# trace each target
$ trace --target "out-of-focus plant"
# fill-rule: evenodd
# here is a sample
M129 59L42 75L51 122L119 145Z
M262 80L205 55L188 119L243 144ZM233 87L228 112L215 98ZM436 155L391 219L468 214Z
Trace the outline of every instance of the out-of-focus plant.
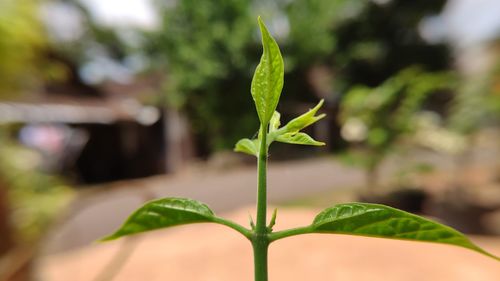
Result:
M61 209L68 201L71 197L71 190L60 178L40 171L39 166L41 160L40 155L36 152L21 146L10 140L6 132L5 128L1 128L0 135L0 175L3 186L7 190L10 213L10 221L14 231L15 243L21 245L36 242L46 231L51 221L59 214Z
M435 73L425 72L416 68L410 68L400 72L377 87L372 88L364 86L357 86L351 89L343 98L341 102L341 111L339 117L342 124L342 137L353 144L346 157L350 163L363 167L366 171L366 186L372 188L378 185L378 168L387 155L396 150L398 142L414 133L417 127L416 117L427 97L431 94L441 90L449 90L454 87L455 81L450 73Z
M251 135L255 126L248 101L233 93L242 92L250 81L254 62L258 57L258 46L256 30L252 27L250 13L264 6L266 14L275 17L270 25L287 54L284 58L287 64L284 75L288 82L284 87L292 102L308 102L321 97L333 101L336 93L344 91L355 83L375 85L410 64L422 64L431 69L440 69L448 65L446 51L440 46L430 46L418 36L417 25L424 14L439 10L443 1L434 1L429 4L418 4L395 0L383 5L365 0L354 1L340 0L281 1L269 3L254 0L234 1L198 1L186 0L168 4L156 2L164 21L159 31L149 38L149 50L154 62L166 65L167 76L165 93L169 102L186 111L197 139L205 144L208 151L228 147L242 135ZM319 66L336 80L326 85L314 85L314 70ZM240 125L234 129L223 126L229 122L236 122Z
M482 70L477 71L473 73L463 74L460 85L450 105L450 112L447 120L446 126L449 131L462 137L465 143L462 150L456 153L456 164L458 169L464 169L472 162L473 150L476 146L476 139L481 130L490 127L500 125L500 53L499 49L489 49L492 63L484 66ZM456 177L458 187L460 179Z
M473 136L476 132L487 124L495 114L495 107L498 102L494 100L497 98L492 92L492 84L491 75L485 76L468 79L462 83L455 96L450 108L450 115L448 121L448 125L451 130L456 132L465 136Z
M363 0L358 1L340 0L309 0L307 1L290 1L285 8L289 21L290 29L287 42L287 49L289 53L287 57L292 65L287 68L301 66L306 67L316 63L324 63L334 52L338 51L337 44L339 33L333 32L343 24L348 24L367 7L369 1Z
M251 134L255 124L250 111L244 108L250 108L250 102L240 95L235 94L246 90L245 86L250 82L252 65L258 56L258 43L250 14L252 1L248 0L210 1L180 0L173 5L157 4L164 21L158 33L153 35L150 48L159 63L166 63L168 70L166 82L166 96L169 104L184 110L188 115L194 132L198 139L202 139L207 150L231 146L237 138L236 132ZM237 128L227 128L228 123L238 123Z
M31 0L22 1L10 0L2 0L0 3L0 98L10 96L28 88L37 82L35 74L39 71L38 66L39 52L46 42L41 22L38 20L37 1Z

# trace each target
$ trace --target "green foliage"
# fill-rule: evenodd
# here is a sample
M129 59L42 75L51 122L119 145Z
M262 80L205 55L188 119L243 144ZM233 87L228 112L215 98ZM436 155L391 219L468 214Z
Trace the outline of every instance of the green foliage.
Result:
M419 37L417 27L423 16L440 11L444 1L440 0L425 4L394 0L384 6L368 0L315 0L270 2L253 0L203 1L186 0L167 3L156 1L158 10L163 19L160 30L147 37L149 57L161 67L166 66L165 96L170 105L176 106L187 113L196 141L205 152L231 147L240 137L253 135L256 124L249 100L235 93L248 92L247 86L251 80L255 62L259 57L257 31L253 23L255 11L261 11L266 15L277 15L270 25L279 36L277 40L286 52L285 91L291 102L310 102L326 95L332 97L356 84L376 85L409 65L420 64L432 70L447 68L448 54L442 46L429 45ZM329 78L335 77L335 81L325 82L319 88L311 82L311 72L319 66L325 69Z
M206 150L211 151L232 146L241 135L252 135L256 123L251 110L251 101L236 93L246 92L252 77L252 69L258 56L258 42L254 36L255 31L254 18L251 14L251 0L205 1L187 0L177 1L175 5L164 5L158 2L158 9L163 19L160 30L149 37L150 51L153 61L168 67L165 84L165 96L169 105L179 108L186 112L196 138L204 145ZM228 126L228 124L238 124L238 126Z
M39 52L45 43L44 33L37 14L37 1L29 0L24 1L8 0L2 0L0 4L0 98L14 95L31 86L36 82L35 75L37 71L36 62L40 55Z
M450 228L424 218L382 205L357 203L341 204L325 210L318 215L310 226L273 232L273 227L276 221L277 211L275 210L268 225L266 216L267 210L267 176L266 169L269 145L275 140L290 143L315 145L320 144L299 130L321 119L324 115L315 116L322 102L308 112L294 119L280 129L280 115L275 110L281 87L280 80L283 74L283 68L280 64L275 71L272 61L273 54L279 54L279 50L273 50L268 46L274 42L259 18L259 23L263 36L264 55L261 64L257 67L252 86L252 91L261 125L260 133L256 140L242 139L237 144L234 150L258 156L257 220L255 224L250 218L250 229L215 216L211 210L205 205L189 199L167 198L150 202L135 212L116 233L104 239L112 239L141 232L190 223L205 222L221 223L234 229L251 241L254 253L255 281L268 281L267 252L270 243L289 236L311 233L331 233L370 236L376 237L441 243L464 247L498 259L471 243L465 236ZM419 97L435 87L434 83L440 79L429 82L428 77L421 82L422 75L408 70L398 78L387 82L378 90L382 92L382 99L370 100L369 105L376 108L384 107L394 99L394 93L405 89L410 93ZM396 110L398 116L407 116L406 111L412 112L420 102L403 100L404 109ZM400 117L394 121L403 120L408 117ZM408 81L410 77L420 83ZM399 126L407 127L403 121ZM358 96L351 98L358 100Z
M17 242L22 243L26 243L35 241L41 237L45 232L48 226L61 210L70 200L72 193L69 187L60 179L56 176L39 171L37 164L41 160L36 152L25 148L14 143L7 136L5 128L0 128L0 181L6 185L10 205L11 205L11 219L14 223Z
M274 141L291 144L295 144L317 146L321 146L326 145L322 142L318 142L308 135L299 131L313 124L326 116L325 114L315 115L323 103L322 99L314 108L292 120L284 126L280 128L280 114L276 110L269 122L266 140L268 146ZM261 135L256 139L252 140L245 138L238 141L235 146L234 151L244 153L258 157L259 153L259 149L258 144L260 143Z
M324 102L322 99L314 108L303 114L298 117L295 118L285 125L282 130L288 133L296 133L318 121L326 116L326 114L321 114L317 116L316 115L316 114L323 104ZM278 122L279 120L279 115L278 117ZM278 127L277 125L276 128Z
M348 0L308 0L304 1L291 1L285 9L289 19L290 27L289 41L287 47L290 52L288 55L292 64L300 66L310 65L319 61L323 61L337 51L338 34L334 31L343 24L352 20L350 17L358 15L367 5L369 1L363 0L352 1Z
M449 116L447 124L450 129L460 134L467 136L471 136L482 128L500 120L500 58L498 58L493 67L484 73L478 74L461 79L461 84L455 94L451 103Z
M388 153L395 149L397 143L404 137L411 136L415 131L417 113L421 110L424 103L431 94L441 91L449 91L455 87L455 80L451 74L442 72L435 73L425 72L417 68L407 68L375 88L364 86L356 86L346 93L341 102L340 120L343 125L343 137L352 142L361 146L364 153L360 154L353 153L364 159L360 159L356 162L368 169L375 169Z

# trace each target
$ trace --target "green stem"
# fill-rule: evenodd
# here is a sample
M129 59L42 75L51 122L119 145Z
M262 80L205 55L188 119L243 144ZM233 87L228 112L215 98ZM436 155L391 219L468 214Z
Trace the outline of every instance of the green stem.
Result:
M269 241L268 234L266 213L267 211L267 181L266 177L267 155L267 126L263 124L260 129L260 148L258 158L258 180L257 203L257 208L256 225L252 239L252 243L254 254L254 261L255 281L268 281L267 256Z
M260 142L260 147L258 159L258 181L257 204L256 231L256 233L262 234L267 232L266 222L267 222L266 216L267 210L267 169L267 145L266 141L267 135L267 131L264 126L261 126L260 133L261 137Z
M267 240L267 235L263 236L255 235L252 241L254 258L254 275L255 281L268 281L268 270L267 263L268 247L269 243Z
M244 227L238 224L228 220L218 217L214 217L213 220L216 223L218 223L229 227L235 230L240 233L246 237L250 240L252 239L252 232Z
M271 242L288 237L293 236L304 234L312 233L313 231L312 226L308 226L304 227L301 227L279 231L272 233L268 235L269 241L270 242Z

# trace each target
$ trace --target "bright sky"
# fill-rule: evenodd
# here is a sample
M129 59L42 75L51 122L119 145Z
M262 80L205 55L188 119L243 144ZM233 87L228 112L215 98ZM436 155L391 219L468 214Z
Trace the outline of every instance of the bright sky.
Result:
M476 43L500 36L500 0L449 0L443 13L444 22L448 27L448 36L454 41L460 42L460 44L467 45Z
M158 17L153 8L150 0L78 0L91 11L92 15L101 25L114 26L120 25L125 26L137 26L149 29L152 29L158 25Z

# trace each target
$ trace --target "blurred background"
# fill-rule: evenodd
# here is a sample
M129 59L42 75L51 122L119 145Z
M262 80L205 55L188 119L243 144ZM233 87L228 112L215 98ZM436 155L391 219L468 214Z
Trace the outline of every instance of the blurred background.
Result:
M280 46L285 60L285 84L279 108L284 123L324 99L327 117L307 131L316 139L326 142L326 148L274 145L270 156L270 203L281 208L316 210L344 201L379 202L432 217L467 233L487 237L485 246L500 250L500 2L496 0L454 0L416 1L394 0L226 0L222 1L168 0L0 0L0 280L157 280L128 278L120 273L134 252L136 239L118 245L94 268L88 264L77 275L72 267L85 259L94 259L97 246L91 243L116 228L130 212L147 200L162 196L187 196L206 202L217 212L235 217L242 213L243 223L255 199L255 159L231 152L237 139L255 136L259 125L249 90L251 79L261 53L260 34L255 20L261 14ZM163 269L152 267L147 270L160 274ZM196 277L176 280L210 280ZM60 266L62 259L71 265ZM64 275L64 269L76 275Z

